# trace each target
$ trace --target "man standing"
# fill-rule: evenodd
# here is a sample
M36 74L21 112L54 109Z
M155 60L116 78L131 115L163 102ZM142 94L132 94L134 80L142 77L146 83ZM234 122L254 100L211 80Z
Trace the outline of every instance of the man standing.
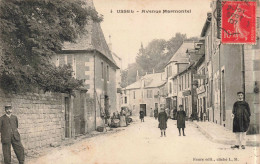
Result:
M20 135L17 129L18 127L18 120L16 116L14 115L12 115L12 107L11 105L7 105L6 107L5 105L5 110L6 114L0 117L0 131L1 135L2 149L4 157L4 163L7 164L11 164L11 144L17 157L19 162L19 164L23 164L24 162L24 149L22 144L20 140Z
M233 106L232 115L231 115L233 119L233 131L236 135L236 145L235 145L230 148L238 148L239 150L240 144L242 149L245 149L245 141L246 131L247 131L249 126L251 113L250 112L249 104L245 101L244 100L244 94L243 92L239 92L237 93L238 97L238 101L235 102Z
M144 122L144 112L142 108L139 113L141 121L142 122Z
M154 113L154 118L157 119L158 115L158 108L155 108Z
M184 130L185 128L185 123L186 113L183 109L183 105L179 105L179 109L181 110L177 111L177 127L179 131L179 136L181 136L181 130L182 128L183 136L185 136Z

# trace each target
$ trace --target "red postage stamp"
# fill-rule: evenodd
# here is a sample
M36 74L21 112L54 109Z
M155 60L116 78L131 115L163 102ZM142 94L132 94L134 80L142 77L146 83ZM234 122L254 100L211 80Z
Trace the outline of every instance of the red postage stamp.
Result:
M221 42L223 43L240 44L255 44L256 42L256 2L248 1L222 1L222 22L221 26L222 30L221 35Z

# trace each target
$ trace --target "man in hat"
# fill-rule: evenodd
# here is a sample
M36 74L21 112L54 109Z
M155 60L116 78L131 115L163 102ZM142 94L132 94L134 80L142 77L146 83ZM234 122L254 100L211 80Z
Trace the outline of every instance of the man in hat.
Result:
M236 144L230 148L235 148L239 149L240 146L240 144L242 149L245 149L245 140L246 132L248 129L250 121L250 116L251 116L249 104L245 101L244 100L244 93L242 92L237 92L238 99L239 100L235 102L233 106L232 115L231 115L233 119L233 132L235 133L236 137Z
M19 164L23 164L24 162L24 149L20 139L20 135L17 129L18 127L18 120L16 116L12 114L12 106L10 105L6 105L5 108L5 113L7 113L0 117L0 131L1 135L2 149L4 157L4 163L7 164L11 164L11 144L19 162Z

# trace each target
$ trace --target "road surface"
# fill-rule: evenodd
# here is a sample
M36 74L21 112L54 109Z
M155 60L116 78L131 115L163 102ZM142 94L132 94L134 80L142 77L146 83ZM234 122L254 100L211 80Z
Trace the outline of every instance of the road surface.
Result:
M158 128L158 121L152 118L145 117L145 122L141 123L138 119L124 130L110 135L101 135L91 138L85 139L73 145L63 147L59 149L55 149L46 155L28 162L31 164L105 164L145 164L174 163L178 164L183 163L213 163L259 163L259 152L255 151L260 148L248 147L244 150L232 150L229 145L214 143L207 139L196 127L192 122L186 122L186 136L179 136L175 120L168 120L168 127L166 131L166 137L160 137L160 131Z

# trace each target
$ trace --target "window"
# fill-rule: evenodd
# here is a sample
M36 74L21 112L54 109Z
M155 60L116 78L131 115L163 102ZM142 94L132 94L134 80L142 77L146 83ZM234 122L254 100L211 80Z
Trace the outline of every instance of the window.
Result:
M181 86L182 89L180 90L183 90L184 86L183 87L184 83L183 80L183 76L180 78L182 79L181 83L182 87Z
M169 76L172 76L172 66L169 66Z
M109 81L109 66L107 66L107 81Z
M169 72L169 67L167 67L166 74L168 79L169 74L168 76Z
M188 85L187 83L189 89L190 86L189 79L189 72L187 75L187 81Z
M205 75L205 68L203 68L202 71L202 75ZM202 84L203 85L205 85L205 80L207 79L203 79Z
M127 104L127 97L125 97L125 104Z
M85 77L86 80L90 80L90 75L86 75L86 79Z
M184 84L186 90L187 86L186 87L187 83L186 73L184 78L186 79L184 81L185 85Z
M181 78L180 80L181 77L178 78L179 91L181 91Z
M135 91L133 91L133 99L135 99Z
M172 93L172 83L169 83L169 92Z
M104 79L104 65L102 61L101 63L101 69L102 79Z
M152 98L152 90L147 90L147 98Z

